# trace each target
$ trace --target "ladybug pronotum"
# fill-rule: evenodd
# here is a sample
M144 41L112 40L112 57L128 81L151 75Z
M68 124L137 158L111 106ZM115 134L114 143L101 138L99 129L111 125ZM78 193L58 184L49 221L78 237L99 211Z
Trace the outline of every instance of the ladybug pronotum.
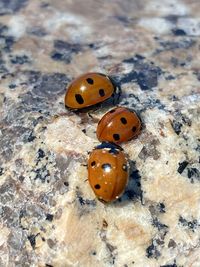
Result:
M95 148L90 154L88 162L88 179L92 189L99 200L106 202L110 202L115 200L119 198L123 193L128 181L129 173L129 165L125 155L121 147L111 143L105 142Z
M99 122L97 128L97 132L96 132L98 140L101 141L105 141L112 142L117 144L128 141L135 137L140 133L141 129L141 122L139 118L135 112L128 109L124 107L118 107L111 110L104 115Z
M119 88L113 84L115 83L107 76L103 74L99 73L89 73L82 75L73 81L72 82L69 86L66 92L65 99L65 106L72 109L80 109L88 107L104 101L111 97L111 96L120 95L120 88Z

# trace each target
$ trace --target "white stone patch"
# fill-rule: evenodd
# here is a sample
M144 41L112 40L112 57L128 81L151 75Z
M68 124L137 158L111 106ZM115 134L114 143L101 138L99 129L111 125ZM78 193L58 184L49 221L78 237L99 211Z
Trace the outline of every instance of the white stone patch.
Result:
M89 25L89 22L84 18L80 16L70 13L55 12L53 16L52 16L48 19L45 20L44 25L45 27L51 31L56 31L60 29L61 27L66 26L66 32L70 33L70 36L74 39L72 40L77 41L79 40L83 37L90 35L92 32L91 28L87 25Z
M66 154L70 152L75 156L80 154L85 155L87 155L87 152L91 151L98 142L91 138L85 135L82 131L77 125L79 125L78 117L70 118L66 117L62 117L57 119L52 123L48 125L45 135L46 139L45 142L49 148L53 151L57 153L64 154Z
M160 34L164 34L169 33L172 28L173 24L169 21L163 18L156 18L150 17L152 18L143 18L138 22L139 26L144 27L145 29L153 31L155 33Z
M9 22L8 25L9 28L8 33L9 34L13 36L17 39L21 38L26 32L26 30L28 26L28 22L26 18L24 16L20 15L16 15L12 17Z
M176 15L181 15L181 16L185 15L189 13L189 5L183 5L185 4L178 0L164 0L160 1L156 0L150 0L152 1L147 1L148 4L146 6L146 8L145 8L148 13L152 12L156 12L157 13L161 16Z
M194 95L183 96L181 100L181 102L182 102L186 105L190 106L191 108L191 105L194 105L194 108L196 104L199 103L200 103L200 94L192 94Z
M179 28L185 31L187 35L198 36L200 35L200 18L179 18L177 24L177 28Z

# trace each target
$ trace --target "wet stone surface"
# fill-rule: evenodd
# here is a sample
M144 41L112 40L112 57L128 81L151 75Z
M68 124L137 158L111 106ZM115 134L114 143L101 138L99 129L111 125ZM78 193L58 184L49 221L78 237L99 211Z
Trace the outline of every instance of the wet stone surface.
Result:
M0 266L5 267L44 267L78 266L89 267L133 267L177 267L200 266L200 108L200 62L199 58L200 36L199 20L200 10L199 1L179 0L174 1L166 0L161 3L157 0L65 1L1 0L0 5L0 229ZM141 118L142 130L138 138L122 145L130 164L130 178L124 193L117 201L106 205L97 200L89 186L87 178L87 164L88 152L98 145L95 133L98 121L113 105L112 101L83 112L73 112L64 108L64 96L66 87L75 77L89 71L97 71L111 76L123 90L118 104L135 110Z

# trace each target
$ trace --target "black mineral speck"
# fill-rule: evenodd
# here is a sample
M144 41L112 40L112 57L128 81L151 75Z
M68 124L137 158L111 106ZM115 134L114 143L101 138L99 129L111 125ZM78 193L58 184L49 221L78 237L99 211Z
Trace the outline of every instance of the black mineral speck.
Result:
M25 6L25 5L28 0L3 0L1 1L0 2L0 15L3 15L13 13L18 11Z
M64 182L64 184L67 188L69 185L69 183L68 182Z
M186 33L183 29L175 28L177 29L173 29L172 31L174 35L179 36L185 36L186 34Z
M46 97L51 98L57 96L59 92L60 94L65 92L66 84L68 84L69 80L68 76L66 74L62 73L53 73L43 74L39 72L31 71L29 72L28 73L28 81L33 87L33 93L38 97ZM35 99L31 99L32 102Z
M27 140L28 142L32 142L35 138L36 140L36 136L34 136L33 132L31 132L28 137Z
M16 88L16 85L15 84L11 84L10 83L9 88L12 89Z
M53 221L53 217L55 217L51 214L47 214L46 216L46 220L51 221L49 222Z
M119 200L120 202L126 200L132 201L134 200L138 200L138 199L142 202L143 197L143 193L141 187L141 177L139 171L136 167L136 163L133 161L129 160L129 167L130 175L129 180L124 193L120 199L119 197Z
M165 212L165 207L164 203L159 203L158 206L159 210L161 213L165 213L166 211Z
M159 221L157 217L154 218L152 223L154 227L156 227L160 232L162 230L167 231L168 226L164 224L163 224Z
M43 184L45 182L50 180L47 179L51 176L50 175L49 170L48 170L46 165L43 165L42 167L35 170L33 171L36 173L35 180L39 179Z
M196 219L192 220L193 221L188 221L184 218L181 216L179 218L179 223L183 226L193 231L194 232L200 225Z
M160 68L151 63L147 62L146 63L143 57L134 56L136 57L126 59L122 62L133 64L133 70L123 76L122 77L120 81L122 83L135 82L139 85L141 90L150 90L157 86L158 82L158 77L161 75L162 71Z
M180 162L179 165L178 169L176 170L181 174L183 172L189 163L188 161L182 161L184 162Z
M68 64L71 62L72 58L73 55L76 54L81 51L81 47L80 44L75 43L71 43L60 40L55 40L54 45L54 49L51 54L51 58L54 60L59 61L61 61L67 64Z
M30 29L29 28L28 33L34 35L38 37L42 37L46 35L47 34L45 30L43 28L37 27L35 27Z
M147 246L146 252L146 256L149 258L154 258L156 259L161 255L159 251L158 250L156 245L154 245L154 240L152 240L152 242L150 246L148 248Z
M163 48L164 49L160 51L166 50L167 52L167 50L171 51L169 50L184 49L188 49L192 47L196 42L196 40L183 38L181 40L177 41L160 41L160 44Z
M175 248L177 246L176 242L172 239L170 239L168 244L168 248Z
M167 75L169 76L165 77L166 80L175 80L176 79L175 76L171 75Z
M188 167L187 174L188 178L190 179L193 184L194 182L194 180L200 181L200 172L197 168L193 167L189 168Z
M82 196L81 192L79 191L76 192L78 201L80 205L80 206L84 206L95 207L96 205L96 201L94 200L88 199L84 199Z
M37 235L30 235L27 237L30 242L31 245L34 250L35 248L36 242L35 238L36 240Z
M8 29L9 28L5 25L0 23L0 36L1 36L6 33L6 32Z
M0 167L0 177L3 173L3 169L4 168Z
M162 267L178 267L175 263L173 264L165 265L159 266Z
M181 133L182 123L181 123L177 121L173 120L173 122L171 124L173 128L175 133L178 135Z
M58 61L66 61L66 60L63 55L62 53L54 51L53 53L52 51L51 57L53 60ZM70 62L70 61L68 58L69 62Z
M38 151L38 158L44 158L45 156L45 152L40 148Z
M12 48L13 44L14 46L15 41L13 36L4 35L0 35L0 43L2 39L4 42L4 46L3 44L2 51L4 51L6 53L7 53L11 52ZM2 59L1 62L2 64ZM0 55L1 57L1 53Z
M26 63L30 63L30 58L29 60L28 56L24 55L20 56L15 56L15 57L11 59L11 63L13 64L17 64L22 65Z

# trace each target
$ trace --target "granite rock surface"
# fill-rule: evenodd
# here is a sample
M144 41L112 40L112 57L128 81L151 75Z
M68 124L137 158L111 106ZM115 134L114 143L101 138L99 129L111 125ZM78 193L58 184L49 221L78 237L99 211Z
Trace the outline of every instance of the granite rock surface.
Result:
M0 267L112 267L200 267L200 51L200 4L198 0L112 0L108 1L52 0L0 0L0 252ZM87 71L96 71L108 74L120 84L122 91L119 105L135 109L140 114L143 124L143 130L138 138L122 145L130 160L131 170L129 183L123 196L117 201L108 205L104 205L96 199L88 184L86 166L88 154L98 142L95 133L98 120L112 106L106 105L90 111L90 117L87 112L74 113L65 109L63 101L67 84L74 78Z

